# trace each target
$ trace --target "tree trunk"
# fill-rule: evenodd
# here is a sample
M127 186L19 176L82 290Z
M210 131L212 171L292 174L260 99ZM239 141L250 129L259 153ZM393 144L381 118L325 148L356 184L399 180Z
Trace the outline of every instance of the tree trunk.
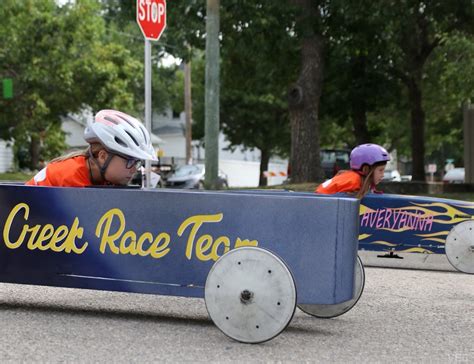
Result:
M370 134L367 127L366 106L364 101L352 101L351 113L355 137L357 145L363 144L371 142Z
M412 159L413 163L412 170L412 181L425 181L424 157L425 155L425 114L422 105L421 76L418 80L411 77L408 87L411 116L411 131L412 137L411 141Z
M365 99L366 92L364 82L366 71L366 59L362 56L357 57L353 57L351 61L351 78L356 81L352 84L351 95L351 115L356 143L357 145L371 142L370 134L367 125L367 105Z
M268 171L270 157L270 153L266 150L265 149L261 149L261 156L260 169L259 186L261 187L263 186L267 186L268 180L268 179L264 174L265 171Z
M318 112L322 85L323 67L323 39L321 35L314 34L304 38L302 46L302 67L299 78L295 85L289 90L289 106L291 126L291 153L290 162L292 174L291 176L292 182L316 182L323 179L323 174L320 161L320 142Z
M30 144L30 157L31 161L30 168L33 170L38 169L39 165L39 160L41 145L39 136L36 134L32 134Z

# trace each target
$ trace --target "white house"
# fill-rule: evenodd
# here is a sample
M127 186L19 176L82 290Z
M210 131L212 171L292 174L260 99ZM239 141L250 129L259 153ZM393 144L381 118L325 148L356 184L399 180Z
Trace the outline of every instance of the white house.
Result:
M4 173L12 170L14 166L14 155L12 145L13 147L12 142L5 141L0 139L0 173Z
M228 182L230 187L254 187L258 186L260 170L260 151L256 150L246 150L242 147L237 147L232 151L228 149L230 144L226 139L223 133L219 133L219 167L228 177ZM184 112L178 115L173 115L172 110L168 110L164 113L154 113L152 120L152 129L154 133L159 135L161 139L165 142L161 149L161 154L165 157L171 157L178 163L185 163L185 116ZM268 178L268 185L274 185L280 184L286 179L287 165L287 161L276 158L270 159L269 172L275 172L276 176ZM193 141L192 146L192 155L193 161L203 163L205 156L205 151L198 141Z

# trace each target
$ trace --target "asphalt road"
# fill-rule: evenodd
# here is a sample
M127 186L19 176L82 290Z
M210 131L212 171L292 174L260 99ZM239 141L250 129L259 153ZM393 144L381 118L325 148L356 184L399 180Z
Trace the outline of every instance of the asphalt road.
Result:
M69 289L0 284L0 363L16 362L90 362L139 363L163 361L172 362L310 362L331 363L374 362L461 363L474 363L474 275L446 272L372 268L366 268L366 287L361 299L351 311L340 317L326 320L313 318L298 310L288 328L274 340L258 345L241 344L228 338L215 327L208 317L203 299L194 299Z

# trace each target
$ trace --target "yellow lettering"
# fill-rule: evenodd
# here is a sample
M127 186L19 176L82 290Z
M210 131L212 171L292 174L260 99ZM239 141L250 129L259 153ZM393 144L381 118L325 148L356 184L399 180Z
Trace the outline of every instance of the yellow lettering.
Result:
M105 254L106 247L108 244L111 251L115 254L119 254L119 249L114 243L121 235L125 228L125 219L124 215L120 209L114 208L105 213L101 218L98 223L95 233L97 237L101 237L101 231L103 224L104 226L103 233L100 244L100 252ZM117 216L120 224L118 229L114 234L110 235L110 230L114 216Z
M32 250L36 249L35 244L35 239L38 232L41 226L40 225L36 225L28 229L28 225L25 225L22 230L31 231L31 235L28 241L27 245L28 249Z
M54 231L54 227L50 224L46 224L48 225L43 226L37 239L33 244L33 248L28 247L32 250L36 248L43 251L50 249L48 244L43 245L42 243L49 240L53 235ZM36 225L35 228L39 227L39 225ZM37 231L36 229L35 236Z
M14 219L17 213L22 209L26 210L25 211L23 216L25 220L28 220L29 214L29 206L24 203L19 203L12 209L5 223L3 234L3 239L7 247L11 249L15 249L19 247L23 242L27 231L24 226L20 235L16 241L12 243L10 240L10 229L12 225Z
M68 233L68 228L64 225L60 225L56 230L53 235L49 245L51 249L52 250L56 252L60 252L65 249L61 246L57 246L57 244L61 242L67 235Z
M120 253L123 254L128 254L135 255L137 254L136 245L136 234L132 231L127 231L123 236L120 242ZM131 243L127 245L126 243L129 238Z
M213 242L213 240L211 236L207 234L205 234L198 239L196 243L196 257L200 260L202 261L206 261L212 259L212 257L208 255L205 255L205 251L206 253L210 248Z
M82 254L88 246L88 242L84 242L83 247L77 247L75 239L78 238L82 238L83 234L83 228L79 226L79 219L76 217L74 220L69 232L64 242L63 246L65 253L69 253L72 251L77 254Z
M166 255L170 250L169 246L171 238L169 234L165 233L160 233L153 241L153 235L149 232L144 233L137 239L137 234L131 230L124 233L126 226L125 216L121 210L116 208L110 210L103 215L99 221L96 228L96 236L101 238L100 245L100 252L104 254L107 247L115 254L127 254L145 256L149 255L155 258L160 258ZM116 216L118 219L118 227L115 232L111 232L112 223ZM143 246L146 241L150 245L147 250ZM115 243L120 239L119 246Z
M153 237L151 233L147 232L145 232L145 233L141 235L138 241L136 250L140 256L147 256L149 253L148 249L147 251L143 250L143 247L142 247L145 240L149 240L150 245L153 240Z
M157 236L153 242L153 243L148 252L150 253L153 258L160 258L166 255L170 250L168 246L170 242L170 238L169 234L165 233L162 233ZM159 242L163 240L163 242L160 246Z
M225 254L226 253L230 250L230 240L229 238L225 236L220 236L222 237L217 238L214 243L212 249L211 256L209 257L215 261L220 257L218 250L219 249L221 245L224 245L224 250L221 255Z
M191 259L194 242L197 233L202 224L206 222L221 222L223 215L221 212L220 214L210 215L198 215L192 216L187 219L182 223L178 229L178 236L181 237L188 226L192 226L187 242L186 249L186 258Z

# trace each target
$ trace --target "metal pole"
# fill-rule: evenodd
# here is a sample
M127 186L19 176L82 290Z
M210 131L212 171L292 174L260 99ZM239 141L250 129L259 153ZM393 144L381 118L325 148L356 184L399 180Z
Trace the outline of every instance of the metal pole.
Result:
M191 151L192 133L192 108L191 85L191 61L189 61L184 64L184 78L185 108L186 130L186 163L191 165L192 159Z
M151 82L151 44L149 40L145 39L145 95L145 126L151 137L151 109L152 105ZM151 169L151 161L147 160L145 163L145 187L148 188L150 187Z
M219 86L219 61L220 57L219 42L219 22L220 24L219 14L220 0L207 0L206 40L206 68L205 91L205 167L205 182L206 188L216 189L217 185L218 167L218 147L219 125Z
M464 156L465 178L464 182L470 184L474 184L474 105L467 104L464 109L463 135L464 137Z

